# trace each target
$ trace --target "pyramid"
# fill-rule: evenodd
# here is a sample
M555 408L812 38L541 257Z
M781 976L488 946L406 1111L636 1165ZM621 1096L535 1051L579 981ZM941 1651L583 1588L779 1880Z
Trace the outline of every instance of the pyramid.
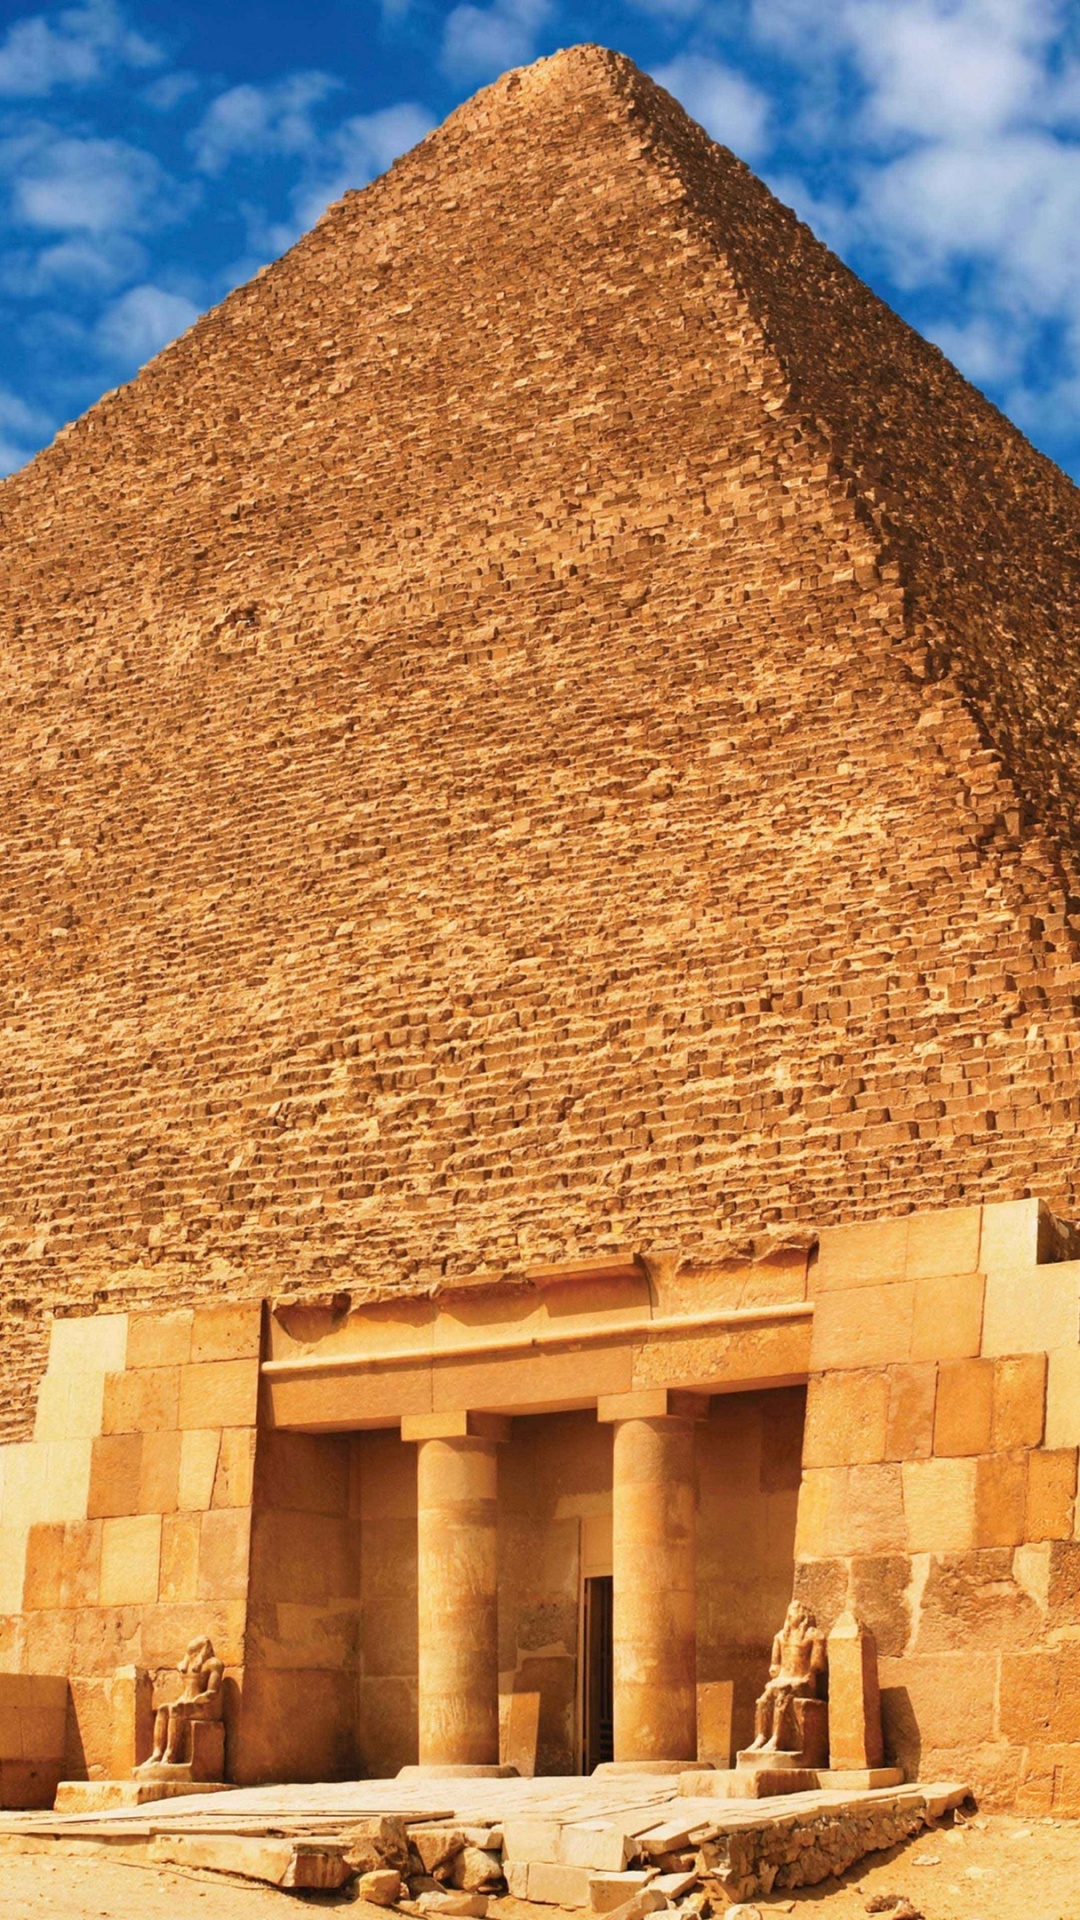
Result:
M0 491L4 869L0 986L5 1040L0 1128L0 1328L7 1437L25 1432L50 1309L301 1289L417 1290L446 1275L637 1246L723 1250L922 1207L1041 1194L1065 1217L1078 1204L1076 990L1080 497L1069 481L626 58L581 46L502 78L75 424Z

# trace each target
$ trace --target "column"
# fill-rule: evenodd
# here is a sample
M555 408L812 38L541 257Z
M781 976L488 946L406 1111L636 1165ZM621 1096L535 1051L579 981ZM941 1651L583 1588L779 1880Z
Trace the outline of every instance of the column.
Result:
M600 1399L598 1418L614 1423L613 1520L614 1692L614 1764L618 1767L672 1772L696 1762L696 1507L695 1424L707 1411L706 1397L664 1389L649 1389Z
M402 1417L402 1438L418 1443L419 1765L424 1772L513 1773L499 1767L497 1578L497 1445L509 1437L509 1420L495 1415L466 1413Z

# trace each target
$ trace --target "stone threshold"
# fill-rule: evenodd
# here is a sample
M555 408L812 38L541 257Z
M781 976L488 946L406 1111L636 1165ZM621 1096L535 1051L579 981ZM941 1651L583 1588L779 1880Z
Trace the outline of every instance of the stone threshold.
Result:
M0 1849L51 1840L64 1847L108 1846L112 1854L148 1866L177 1865L295 1890L342 1887L352 1876L346 1858L348 1829L392 1813L413 1829L433 1826L483 1828L500 1853L509 1893L533 1905L613 1913L649 1886L651 1909L677 1908L696 1888L711 1882L732 1901L814 1884L844 1872L866 1855L912 1838L968 1798L967 1786L952 1782L846 1791L831 1787L752 1801L678 1792L677 1778L593 1776L587 1779L448 1781L437 1798L431 1782L378 1781L253 1789L74 1814L44 1813L0 1816ZM697 1856L694 1871L665 1872L670 1856L689 1851ZM413 1901L401 1900L405 1913L423 1912ZM473 1896L478 1913L490 1904L483 1896Z

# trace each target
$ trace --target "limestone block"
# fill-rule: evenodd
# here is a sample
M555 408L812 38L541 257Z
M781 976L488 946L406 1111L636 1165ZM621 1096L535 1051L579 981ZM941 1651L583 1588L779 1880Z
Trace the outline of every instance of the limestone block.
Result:
M373 1870L358 1876L354 1889L354 1897L361 1902L392 1908L401 1900L403 1890L401 1874L393 1869L382 1868Z
M635 1843L619 1824L601 1820L571 1822L563 1827L560 1842L560 1860L564 1865L618 1873L625 1868L636 1850Z
M726 1769L732 1765L734 1749L733 1731L734 1691L733 1679L697 1683L697 1758L700 1764Z
M55 1318L51 1323L47 1371L51 1374L62 1372L74 1376L87 1373L103 1374L124 1368L127 1337L128 1318L127 1314L103 1314Z
M828 1712L830 1770L877 1768L884 1759L876 1647L873 1635L849 1611L840 1616L828 1636L829 1708Z
M199 1513L182 1512L167 1515L163 1518L159 1594L162 1603L177 1604L194 1602L198 1593L199 1553L201 1518Z
M541 1693L536 1690L520 1690L515 1688L508 1699L501 1763L515 1768L522 1778L534 1778L537 1763L541 1707Z
M252 1499L256 1442L256 1434L253 1428L227 1428L222 1431L214 1479L211 1504L215 1508L249 1507Z
M242 1509L219 1509L201 1515L198 1568L198 1598L210 1600L242 1599L246 1596L249 1558L250 1520L248 1512Z
M250 1426L255 1424L259 1375L258 1358L192 1363L180 1370L179 1426L184 1430Z
M901 1467L908 1550L912 1552L952 1552L968 1550L976 1545L976 1510L977 1460L972 1457L957 1457L904 1462Z
M979 1259L982 1270L989 1274L1006 1268L1013 1271L1033 1268L1048 1251L1051 1226L1049 1211L1044 1202L1036 1197L1018 1201L986 1204L982 1210L982 1230Z
M1070 1343L1048 1352L1047 1396L1045 1443L1050 1450L1080 1446L1080 1346L1073 1337Z
M810 1286L815 1297L832 1290L878 1286L905 1279L908 1235L908 1220L900 1218L826 1228L820 1233L818 1262L811 1275Z
M143 1435L140 1459L138 1511L164 1514L174 1512L177 1508L182 1435L176 1430L160 1432L151 1431Z
M590 1899L590 1872L588 1868L534 1861L529 1862L528 1883L528 1900L540 1903L557 1905L573 1909L587 1907Z
M102 1530L100 1602L105 1608L152 1603L158 1599L158 1590L162 1523L161 1516L137 1515L133 1517L112 1517L105 1519Z
M64 1523L63 1535L60 1606L67 1608L95 1606L98 1602L100 1583L100 1560L103 1523L100 1519Z
M58 1607L63 1604L62 1595L63 1557L65 1528L63 1522L55 1523L38 1523L30 1528L27 1541L23 1606L28 1609Z
M50 1374L46 1372L39 1385L35 1412L34 1441L41 1442L51 1439L61 1440L68 1437L68 1412L72 1381L66 1373Z
M939 1367L934 1436L934 1454L939 1455L976 1455L988 1452L991 1442L994 1389L994 1366L989 1360L966 1359L945 1362Z
M560 1860L560 1840L562 1823L555 1819L546 1819L536 1816L510 1817L503 1825L504 1838L503 1851L505 1861L543 1861L554 1863Z
M118 1435L102 1435L91 1442L91 1467L86 1509L87 1518L100 1518L137 1514L140 1509L140 1487L143 1440L140 1433Z
M40 1511L45 1458L43 1448L32 1441L0 1447L0 1522L4 1526L24 1529L44 1516Z
M40 1457L44 1468L44 1485L40 1496L39 1517L45 1520L77 1520L87 1517L94 1442L87 1437L61 1441L49 1441L43 1444Z
M182 1511L202 1511L212 1506L221 1442L221 1430L193 1428L182 1432L177 1497L177 1506Z
M988 1356L1019 1354L1075 1345L1080 1325L1080 1262L1068 1262L1024 1269L1005 1269L987 1274L984 1307L982 1353Z
M132 1664L118 1668L107 1684L107 1698L111 1729L110 1776L125 1780L135 1767L148 1758L152 1749L153 1727L152 1681L148 1672Z
M976 1544L980 1547L1015 1546L1025 1539L1025 1510L1027 1487L1027 1454L1022 1451L986 1455L977 1461L976 1500Z
M1027 1478L1024 1539L1031 1542L1072 1538L1074 1530L1075 1499L1077 1488L1077 1451L1076 1447L1056 1450L1034 1449L1027 1456Z
M914 1308L914 1282L896 1281L888 1284L849 1287L817 1295L811 1343L811 1362L814 1372L881 1366L910 1359Z
M259 1300L238 1303L197 1305L194 1311L191 1333L191 1361L197 1363L259 1358L261 1340L262 1307Z
M937 1369L933 1362L893 1366L888 1370L889 1390L885 1458L898 1461L929 1457L932 1453L937 1381Z
M1024 1651L1002 1652L1000 1683L1000 1731L1003 1738L1023 1747L1044 1744L1050 1737L1055 1698L1061 1662L1059 1651Z
M1045 1423L1047 1360L1045 1353L1031 1353L995 1359L991 1446L996 1452L1022 1447L1038 1447L1042 1442Z
M176 1428L178 1416L180 1370L177 1366L114 1372L105 1375L102 1431L107 1434L141 1433Z
M632 1870L620 1872L598 1872L590 1876L589 1887L589 1901L591 1912L599 1914L608 1914L646 1887L650 1881L650 1874L643 1870Z
M880 1461L885 1457L891 1379L886 1371L855 1370L813 1376L808 1386L803 1461L805 1468L830 1467Z
M983 1208L977 1206L914 1213L906 1217L905 1273L907 1278L919 1280L943 1276L974 1276L981 1265L980 1246Z
M958 1359L979 1354L982 1335L985 1285L983 1276L977 1272L960 1274L923 1276L915 1281L913 1327L911 1357L914 1361Z
M998 1660L997 1651L986 1653L967 1647L959 1651L881 1659L878 1664L883 1706L888 1696L902 1698L905 1712L915 1729L923 1751L957 1749L964 1751L996 1739L996 1715Z
M128 1369L177 1367L186 1364L191 1357L191 1335L193 1312L189 1308L168 1312L136 1312L129 1315L125 1364Z

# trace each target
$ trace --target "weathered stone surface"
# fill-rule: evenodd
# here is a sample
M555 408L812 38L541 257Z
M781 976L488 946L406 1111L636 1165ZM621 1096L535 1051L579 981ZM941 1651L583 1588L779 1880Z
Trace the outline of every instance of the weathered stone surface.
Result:
M355 1883L354 1894L357 1899L381 1906L393 1907L402 1897L402 1879L400 1873L391 1868L379 1868L359 1875Z

